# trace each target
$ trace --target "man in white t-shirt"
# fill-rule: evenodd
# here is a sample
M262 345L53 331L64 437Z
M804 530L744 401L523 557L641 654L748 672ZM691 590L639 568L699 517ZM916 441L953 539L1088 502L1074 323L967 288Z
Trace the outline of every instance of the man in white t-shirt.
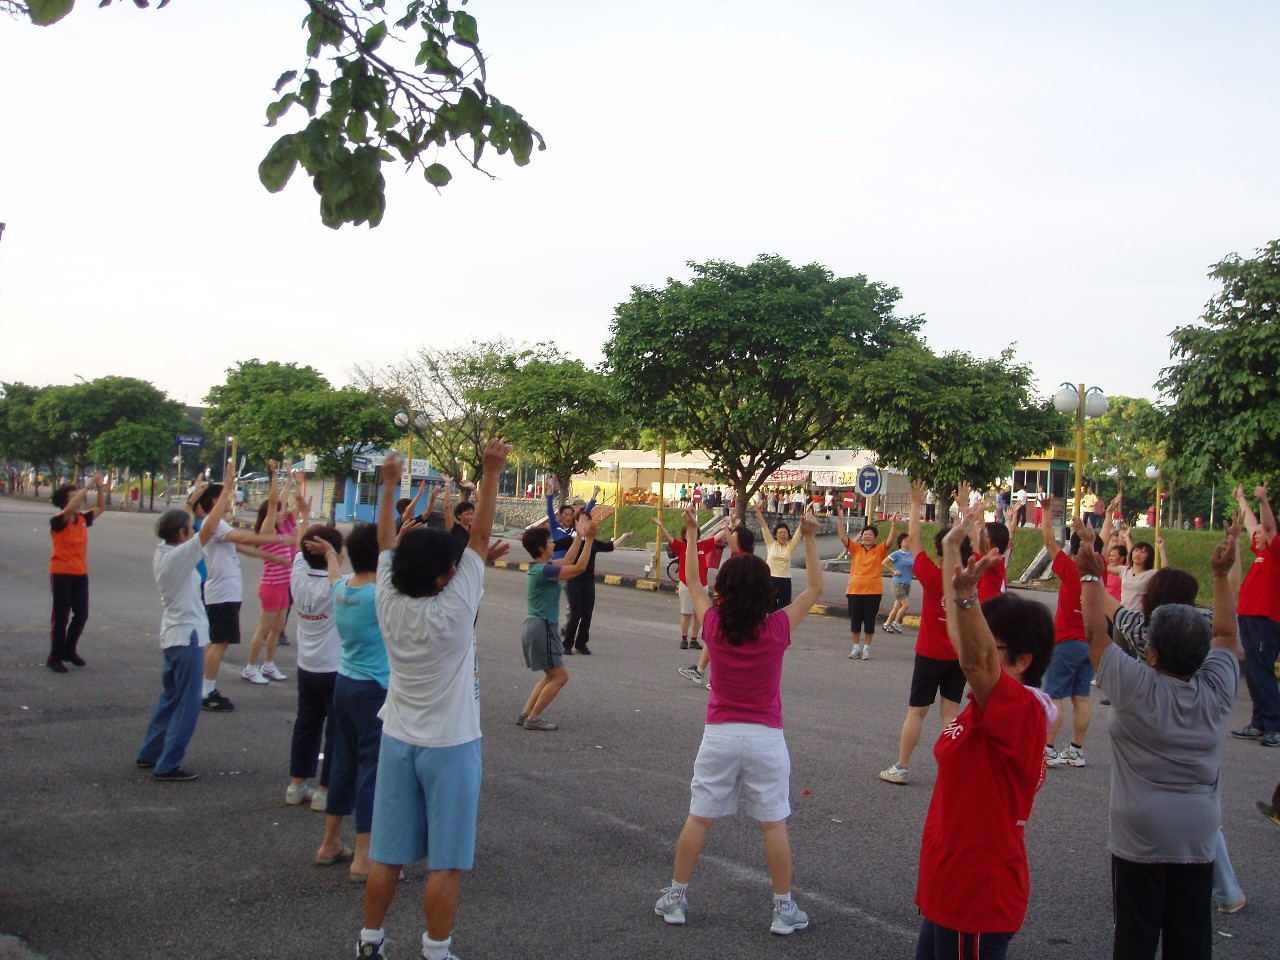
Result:
M481 767L478 671L474 628L483 591L484 564L505 552L506 544L489 546L499 479L510 447L491 439L484 450L482 479L467 547L457 559L456 541L447 533L405 522L399 537L394 532L394 499L404 467L396 455L382 465L383 493L378 522L379 556L375 604L390 666L390 680L380 717L383 722L369 854L371 862L365 893L364 922L357 945L357 957L372 960L383 958L384 920L395 895L402 865L426 858L429 872L423 896L426 925L421 955L427 960L449 960L452 931L459 901L461 873L473 866Z

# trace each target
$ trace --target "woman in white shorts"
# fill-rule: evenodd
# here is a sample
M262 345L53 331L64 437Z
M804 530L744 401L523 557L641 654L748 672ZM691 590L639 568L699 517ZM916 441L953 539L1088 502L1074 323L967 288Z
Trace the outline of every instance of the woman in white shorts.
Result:
M789 757L783 733L780 691L783 654L791 641L791 633L822 594L822 576L814 537L819 523L809 515L802 521L799 533L805 545L807 588L788 606L772 613L774 594L767 563L754 555L733 556L721 567L716 582L714 603L700 590L691 593L698 615L703 617L703 634L716 680L708 699L706 727L694 767L689 814L677 844L672 881L655 904L655 913L670 925L686 922L687 887L711 826L717 818L734 814L742 799L748 814L760 822L773 888L772 933L783 935L808 926L808 917L791 897L792 857L785 819L789 816ZM687 541L696 541L697 525L692 509L684 514Z

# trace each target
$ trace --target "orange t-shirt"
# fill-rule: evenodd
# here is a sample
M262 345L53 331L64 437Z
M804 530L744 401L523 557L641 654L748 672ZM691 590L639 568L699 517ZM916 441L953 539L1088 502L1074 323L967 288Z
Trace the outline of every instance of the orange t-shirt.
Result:
M880 543L868 550L859 543L851 540L849 547L851 565L847 591L848 595L879 595L883 593L882 564L889 551L886 543Z
M50 574L87 575L87 560L88 528L93 522L92 512L74 514L65 520L59 514L50 519L50 530L53 548L49 569Z

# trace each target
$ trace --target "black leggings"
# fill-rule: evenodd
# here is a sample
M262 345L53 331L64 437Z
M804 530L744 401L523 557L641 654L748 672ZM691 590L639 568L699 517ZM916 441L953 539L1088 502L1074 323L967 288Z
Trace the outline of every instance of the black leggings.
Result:
M787 607L792 601L792 577L770 577L771 583L776 592L774 607L775 611Z
M53 602L52 607L50 661L68 660L77 655L77 644L88 618L89 606L88 575L50 574Z
M1213 935L1211 894L1213 863L1141 863L1112 856L1114 920L1113 960L1149 960L1155 956L1160 941L1163 960L1206 960L1211 956Z
M594 577L585 574L566 582L565 592L568 599L569 615L563 634L563 644L566 649L575 646L582 649L589 641L591 624L596 594L596 585Z
M313 672L297 668L298 704L291 745L290 777L308 779L316 774L322 736L324 741L323 760L320 769L319 786L327 789L334 750L334 723L333 696L338 672Z

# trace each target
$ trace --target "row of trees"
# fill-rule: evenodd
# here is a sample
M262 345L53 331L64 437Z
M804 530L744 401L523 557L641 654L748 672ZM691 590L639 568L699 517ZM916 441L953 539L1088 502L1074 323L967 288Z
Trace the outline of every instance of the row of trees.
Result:
M744 505L773 470L819 446L860 446L945 494L963 480L980 486L1008 473L1011 463L1065 440L1070 424L1033 393L1031 372L1007 349L994 359L932 351L918 335L921 318L897 316L898 289L862 277L837 277L819 264L796 266L776 256L761 256L745 266L721 261L691 263L692 279L638 288L616 308L602 368L592 370L551 344L516 345L502 339L451 348L425 347L389 367L357 369L355 385L336 389L313 367L254 359L239 363L208 395L203 429L214 438L233 435L255 461L314 452L319 474L345 478L355 458L413 436L414 446L444 472L480 480L484 440L503 435L526 463L542 465L568 489L570 476L593 467L592 456L608 446L654 445L662 437L673 449L706 451L716 480L733 487ZM1280 286L1280 244L1271 244L1254 261L1231 257L1214 269L1225 288L1210 304L1203 325L1175 330L1175 359L1161 384L1175 401L1164 408L1138 398L1115 397L1106 415L1088 422L1086 444L1101 493L1122 492L1135 509L1148 502L1145 464L1162 463L1166 479L1188 491L1219 477L1249 480L1280 467L1280 388L1274 305ZM54 468L55 460L153 473L170 459L176 432L198 430L179 406L147 383L122 376L41 389L13 383L0 407L0 455Z

